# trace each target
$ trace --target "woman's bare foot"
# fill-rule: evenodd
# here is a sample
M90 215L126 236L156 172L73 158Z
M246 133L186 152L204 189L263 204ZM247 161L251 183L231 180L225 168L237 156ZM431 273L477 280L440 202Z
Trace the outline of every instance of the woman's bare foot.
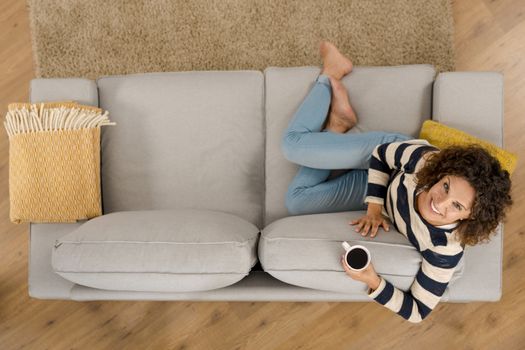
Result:
M357 124L357 117L350 104L347 91L344 85L338 80L331 77L330 78L332 89L332 97L329 115L326 125L326 129L338 133L345 133Z
M339 80L347 74L351 72L353 65L351 61L346 57L331 43L327 41L322 41L320 45L320 53L323 62L323 66L321 74L325 74Z

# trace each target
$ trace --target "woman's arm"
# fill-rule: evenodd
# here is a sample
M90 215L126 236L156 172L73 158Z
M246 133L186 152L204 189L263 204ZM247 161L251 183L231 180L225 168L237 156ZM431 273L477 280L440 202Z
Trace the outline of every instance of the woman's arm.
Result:
M382 226L385 231L389 231L389 224L386 218L382 216L382 211L383 205L375 203L369 203L368 206L366 215L357 220L354 220L349 223L352 225L357 225L355 232L361 232L362 236L366 236L370 230L371 233L371 239L375 237L380 226Z
M365 283L369 288L369 294L378 288L381 282L381 278L376 272L373 266L372 262L362 271L357 272L352 270L348 268L345 262L345 257L344 253L341 257L341 263L346 273L353 279Z
M350 222L351 225L357 225L355 231L360 232L364 237L371 231L371 238L375 237L380 226L389 232L389 223L382 215L383 206L386 199L388 186L392 173L396 171L401 171L409 173L414 172L418 163L421 159L422 155L431 150L438 150L426 141L417 139L408 141L387 143L377 146L373 151L368 172L368 183L365 201L368 205L367 214L359 219Z
M413 173L423 154L431 150L438 150L430 145L424 140L411 140L409 141L388 143L377 146L372 153L368 174L368 181L367 194L365 199L365 203L374 203L383 205L386 198L387 190L391 175L396 171L402 171L406 173Z
M455 255L450 256L440 255L429 250L423 251L423 259L421 267L416 276L416 278L408 291L404 291L400 290L387 281L382 277L377 289L373 290L369 290L369 296L379 303L393 311L410 322L416 323L420 322L429 315L439 302L449 283L456 267L463 255L463 251Z

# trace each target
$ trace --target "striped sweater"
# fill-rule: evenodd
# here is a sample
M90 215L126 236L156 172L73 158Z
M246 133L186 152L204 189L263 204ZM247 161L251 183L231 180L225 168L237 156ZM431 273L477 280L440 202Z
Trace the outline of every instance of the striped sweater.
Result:
M433 310L440 300L451 279L455 269L463 255L463 247L455 238L453 228L457 225L451 225L436 227L425 221L415 209L416 189L416 174L424 164L423 154L428 151L439 151L424 140L409 140L411 141L389 143L380 145L375 148L370 163L366 203L377 203L383 205L383 213L387 214L396 229L405 236L422 255L422 263L413 283L408 291L399 290L381 276L381 282L378 288L374 291L369 290L368 295L375 300L410 322L419 323Z

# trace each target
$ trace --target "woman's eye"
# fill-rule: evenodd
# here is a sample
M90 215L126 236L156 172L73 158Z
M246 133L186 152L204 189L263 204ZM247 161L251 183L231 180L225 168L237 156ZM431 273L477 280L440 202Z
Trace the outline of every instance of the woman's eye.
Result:
M447 193L448 193L449 188L448 183L445 182L444 184L444 188Z
M461 210L461 206L457 203L454 203L454 207L458 210Z

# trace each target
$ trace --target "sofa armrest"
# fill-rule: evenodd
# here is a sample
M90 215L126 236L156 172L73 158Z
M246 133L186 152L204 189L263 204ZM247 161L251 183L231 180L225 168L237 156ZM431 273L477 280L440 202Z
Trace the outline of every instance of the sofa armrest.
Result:
M44 78L39 79L32 79L30 85L30 103L61 101L75 101L81 104L99 107L98 90L95 81L87 79L77 78L54 78L50 79Z
M445 72L438 75L434 83L433 98L433 115L432 119L498 145L503 147L503 74L496 72Z
M41 299L70 299L70 291L74 284L55 273L51 265L51 256L53 247L56 240L67 234L80 226L84 221L80 221L76 223L30 223L29 264L28 288L30 297ZM62 78L60 79L33 79L30 83L29 101L33 103L57 101L75 101L81 104L94 106L98 107L99 103L97 86L95 82L87 79L73 78Z
M503 75L496 72L448 72L439 74L434 82L433 99L433 119L500 146L503 146ZM503 227L503 223L497 228L497 233L489 243L466 248L464 274L456 283L449 285L449 292L450 300L457 302L482 301L496 301L500 300L502 293Z

